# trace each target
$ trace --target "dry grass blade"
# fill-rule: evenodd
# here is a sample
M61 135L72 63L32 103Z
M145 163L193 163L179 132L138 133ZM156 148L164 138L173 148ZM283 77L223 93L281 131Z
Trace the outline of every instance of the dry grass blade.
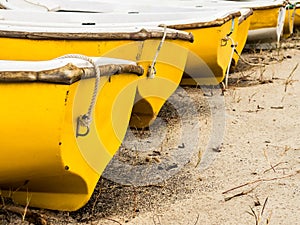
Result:
M253 184L260 182L266 182L271 181L278 180L291 177L300 174L300 170L296 171L295 173L280 177L276 177L267 179L268 178L263 178L248 182L238 186L230 189L226 191L222 192L222 194L225 194L237 189Z
M256 92L254 93L250 96L249 97L248 102L250 103L251 102L253 97L258 93Z
M265 64L264 64L260 62L262 60L259 60L259 63L253 63L247 60L241 55L237 52L235 52L239 57L240 60L246 64L250 66L259 66L264 67L267 65Z
M246 212L255 218L255 224L257 225L262 224L264 212L266 207L266 205L268 201L268 197L267 197L264 202L263 206L260 212L260 214L256 214L256 213L252 207L250 207L251 211L251 212L248 211ZM270 222L271 213L270 215L266 220L266 225L268 225Z
M34 212L28 209L26 211L26 218L23 218L30 223L32 223L36 225L46 225L48 224L47 220L46 220L44 215ZM18 206L8 205L4 207L5 210L12 213L23 216L24 214L24 208Z
M262 217L264 213L265 208L268 200L268 197L267 197L264 202L261 212L260 216L261 214L261 218Z
M195 168L197 168L200 164L202 157L202 150L199 150L198 153L197 162Z
M251 212L248 211L246 212L255 218L255 224L258 225L259 222L258 217L252 207L250 207Z
M263 150L265 158L267 161L269 165L274 172L276 172L275 168L273 166L270 161L268 156L267 151L266 149Z
M265 170L263 173L265 173L271 170L275 171L273 170L278 166L282 164L286 164L288 162L280 162L276 164L270 168Z
M272 211L266 221L266 225L269 225L271 220L272 213Z
M29 193L27 189L27 191L26 206L25 206L23 215L22 216L22 221L25 221L25 219L28 208L29 205L31 200L32 194L29 196Z
M224 198L224 200L225 202L230 200L236 197L237 197L249 194L251 192L258 187L258 185L256 186L251 189L247 191L243 191L232 196Z
M285 82L285 88L284 92L287 92L287 88L289 84L290 84L292 80L291 80L294 74L294 73L298 67L299 63L298 62L294 68L293 68Z
M118 221L110 218L103 218L109 221L111 221L120 225L121 225L123 224Z
M265 81L263 77L264 73L265 73L266 69L265 67L261 67L260 70L259 79L258 79L260 83L264 83Z
M284 106L272 106L269 108L274 109L284 109Z
M194 224L195 225L197 225L200 215L198 214L196 221Z

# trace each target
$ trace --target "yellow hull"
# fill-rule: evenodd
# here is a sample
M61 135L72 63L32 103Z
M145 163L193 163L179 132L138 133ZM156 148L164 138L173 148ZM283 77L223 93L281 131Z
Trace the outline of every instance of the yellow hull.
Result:
M180 84L188 55L190 43L178 45L177 43L171 42L165 42L160 50L155 67L156 74L154 78L150 78L145 76L138 80L138 93L133 110L132 116L130 122L130 126L136 128L143 128L147 127L153 123L163 105ZM158 45L157 41L148 41L146 45L144 45L144 50L139 61L144 68L147 68L149 64L153 59Z
M253 15L251 19L249 30L254 30L264 28L268 28L277 27L278 15L280 8L280 6L277 7L273 7L269 8L268 7L256 8L253 9Z
M285 19L284 28L283 32L285 36L289 36L289 35L293 34L294 30L294 21L293 17L294 9L287 9L286 12Z
M278 23L278 18L281 6L279 4L278 6L268 7L254 8L253 13L253 14L250 25L249 30L254 30L266 28L276 28L276 27ZM293 27L292 10L287 9L285 15L283 30L283 36L286 37L293 33Z
M294 29L298 29L299 32L300 24L300 4L297 4L296 7L294 14ZM289 10L292 11L291 13L293 13L293 11L294 10Z
M161 49L157 50L161 40L147 40L144 42L135 42L115 48L104 55L106 56L124 58L123 52L135 52L132 50L136 49L136 53L134 57L128 59L137 61L139 65L143 66L143 68L149 68L153 60L155 55L158 51L158 55L155 66L155 74L153 78L145 75L138 80L138 90L134 105L130 122L130 127L141 129L150 126L156 118L162 106L173 93L179 85L181 80L186 63L191 43L176 40L166 41L163 43Z
M234 69L238 62L240 56L243 50L247 40L248 33L250 26L251 20L253 16L254 15L250 15L244 20L240 22L239 23L236 39L236 49L237 53L235 52L233 56L232 63L231 62L232 69Z
M182 85L214 85L218 84L223 81L226 73L227 68L229 64L232 50L231 45L231 41L225 39L232 29L232 19L220 26L200 28L198 29L188 29L183 31L192 32L194 36L194 42L191 47L191 53L188 58L186 69L188 76L184 76L181 82ZM237 38L238 22L238 17L234 17L234 25L232 34L230 36L235 42Z
M102 77L100 83L100 90L96 105L90 132L86 137L76 137L76 125L78 116L84 114L88 108L94 84L94 79L82 80L71 85L39 83L0 83L1 93L0 104L5 107L0 112L1 124L3 129L0 130L1 161L0 168L1 172L0 177L1 194L12 198L19 203L37 207L60 210L76 210L84 205L89 199L102 172L120 145L127 128L136 91L136 85L137 75L114 75L109 82L108 77Z
M83 54L89 56L102 56L126 59L136 61L145 68L148 68L153 60L161 39L140 41L122 40L109 40L107 41L101 40L43 40L4 38L0 38L1 59L26 60L44 60L54 58L61 55L72 53ZM149 126L155 119L162 106L167 99L175 90L181 80L190 44L189 42L180 40L166 40L159 52L156 65L156 75L154 79L150 79L145 75L142 79L138 81L138 90L143 99L148 103L149 107L145 108L138 107L139 102L135 103L138 105L133 109L133 117L130 124L133 127L141 128ZM161 91L166 86L171 88L165 88L163 95Z

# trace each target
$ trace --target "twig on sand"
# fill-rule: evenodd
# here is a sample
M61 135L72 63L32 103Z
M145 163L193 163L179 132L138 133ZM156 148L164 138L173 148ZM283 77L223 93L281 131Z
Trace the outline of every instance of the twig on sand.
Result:
M256 91L255 93L254 93L250 96L249 97L248 101L250 104L253 98L257 93Z
M48 223L46 219L45 220L45 216L39 213L34 212L28 209L26 209L26 218L24 217L28 222L38 225L47 225ZM6 205L3 209L9 212L19 215L24 216L24 208L22 207L10 205Z
M261 63L261 59L259 57L259 63L253 63L247 60L241 55L236 52L236 54L240 57L238 58L246 64L250 66L258 66L263 67L267 65L268 64ZM252 58L254 58L253 56Z
M103 218L106 220L114 222L120 225L121 225L123 224L118 221L110 218Z
M29 204L31 200L32 194L31 194L29 198L29 193L27 189L27 191L26 206L25 206L23 215L22 216L22 221L25 221L26 214L28 209Z
M263 173L265 173L271 170L275 171L273 170L278 166L282 164L286 163L288 162L280 162L276 164L270 168L265 170Z
M199 213L196 220L197 221L193 224L196 225L197 225L200 215Z
M250 208L251 212L248 212L247 210L248 215L249 214L255 218L255 222L257 222L254 224L258 225L258 218L255 212L251 206Z
M274 109L284 109L284 106L272 106L269 108Z
M285 82L285 88L284 92L287 92L287 89L288 85L293 81L291 80L294 74L294 73L298 67L299 63L298 62L294 68L293 68Z
M278 180L291 177L300 174L300 170L296 171L295 173L279 177L269 178L263 178L248 182L238 186L230 189L226 191L222 192L222 194L225 194L237 189L253 184L261 182L266 182L271 181Z
M243 191L239 193L229 197L226 197L224 198L225 202L230 200L236 197L237 197L249 194L251 192L255 189L256 189L258 185L253 188L247 191Z
M200 164L202 157L202 150L200 150L198 151L198 155L197 162L195 168L197 168Z
M264 202L263 207L261 211L260 216L262 216L264 212L268 199L268 197L267 197Z
M267 152L267 150L265 149L263 150L265 158L267 161L269 165L274 172L276 172L276 171L269 159Z
M259 69L260 72L259 79L258 79L261 84L265 83L266 82L263 77L264 73L265 73L266 69L265 67L260 67L260 71Z

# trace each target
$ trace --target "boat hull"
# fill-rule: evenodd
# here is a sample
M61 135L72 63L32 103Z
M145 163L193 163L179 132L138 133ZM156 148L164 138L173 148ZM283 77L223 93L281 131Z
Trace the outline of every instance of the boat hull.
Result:
M110 77L102 77L100 83L100 89L89 134L84 137L76 137L77 117L85 113L89 105L94 84L94 79L82 80L71 85L47 83L0 83L1 89L0 103L5 106L5 110L1 110L0 115L2 128L0 132L1 137L0 144L1 148L0 183L2 196L10 197L18 203L42 208L72 211L82 207L90 198L102 172L119 147L127 129L136 92L137 76L125 74Z
M277 26L278 16L281 6L277 5L279 6L261 7L253 8L253 15L251 19L250 27L249 28L250 30L254 30L264 28L272 28Z
M44 60L54 58L60 55L71 53L83 54L89 56L101 56L126 59L135 61L144 68L148 68L154 59L158 47L161 41L160 39L139 41L123 40L44 40L9 38L0 38L0 46L3 50L0 55L2 59L25 60ZM147 102L149 107L143 108L137 105L141 104L140 98L136 100L136 106L133 110L133 117L129 126L140 128L148 127L155 119L162 106L167 99L175 90L180 83L187 58L188 51L190 47L191 43L187 41L177 40L166 40L159 51L157 61L155 66L156 74L153 79L149 78L146 74L138 82L138 87L139 95ZM164 89L164 93L162 93L161 89Z
M194 36L194 42L191 48L191 53L189 54L185 72L186 72L181 82L181 85L216 85L223 81L229 64L232 50L231 45L232 44L229 39L226 40L227 35L232 31L230 36L235 41L237 37L238 23L238 17L235 17L233 22L229 20L220 26L214 26L196 29L187 29L183 31L192 32Z
M278 25L278 18L282 12L284 14L283 25L282 31L280 36L286 37L290 36L293 32L293 21L292 14L291 10L287 9L285 13L283 11L283 5L273 5L275 6L253 8L253 15L251 19L250 27L249 28L248 43L253 43L262 42L260 43L269 42L273 42L281 40L277 33Z
M238 29L235 42L236 42L236 51L233 55L233 57L231 65L231 70L234 70L238 63L238 61L243 50L245 46L247 39L251 21L253 14L250 15L239 21Z
M189 51L189 47L190 43L180 44L173 41L171 42L164 42L159 52L155 66L155 74L153 78L146 76L141 77L138 82L138 92L136 97L130 122L130 127L141 129L149 126L153 123L161 108L167 100L174 92L180 84L185 67ZM149 62L153 61L153 57L158 49L159 42L155 41L148 41L144 45L144 50L138 61L144 68L149 68Z
M289 16L290 15L295 17L292 17L293 23L293 31L297 32L297 29L299 32L300 26L300 5L299 3L295 5L295 12L294 9L291 9L289 10L290 12Z

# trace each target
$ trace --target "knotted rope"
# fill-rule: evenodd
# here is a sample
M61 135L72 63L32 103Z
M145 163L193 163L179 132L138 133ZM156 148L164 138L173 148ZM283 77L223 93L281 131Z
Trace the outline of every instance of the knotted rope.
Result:
M92 121L92 115L96 102L98 96L100 79L100 70L93 59L84 55L76 54L69 54L56 58L58 59L75 58L83 60L89 62L93 67L96 75L94 88L93 93L91 100L91 102L87 111L88 112L83 115L79 116L78 121L77 127L80 125L85 127L87 128L87 132L84 134L80 134L77 129L77 136L85 136L88 134L90 125Z
M152 79L155 77L156 72L155 67L158 56L162 46L165 40L167 32L167 27L168 26L164 25L164 33L161 41L158 47L155 55L151 65L149 68L148 73L148 77Z

